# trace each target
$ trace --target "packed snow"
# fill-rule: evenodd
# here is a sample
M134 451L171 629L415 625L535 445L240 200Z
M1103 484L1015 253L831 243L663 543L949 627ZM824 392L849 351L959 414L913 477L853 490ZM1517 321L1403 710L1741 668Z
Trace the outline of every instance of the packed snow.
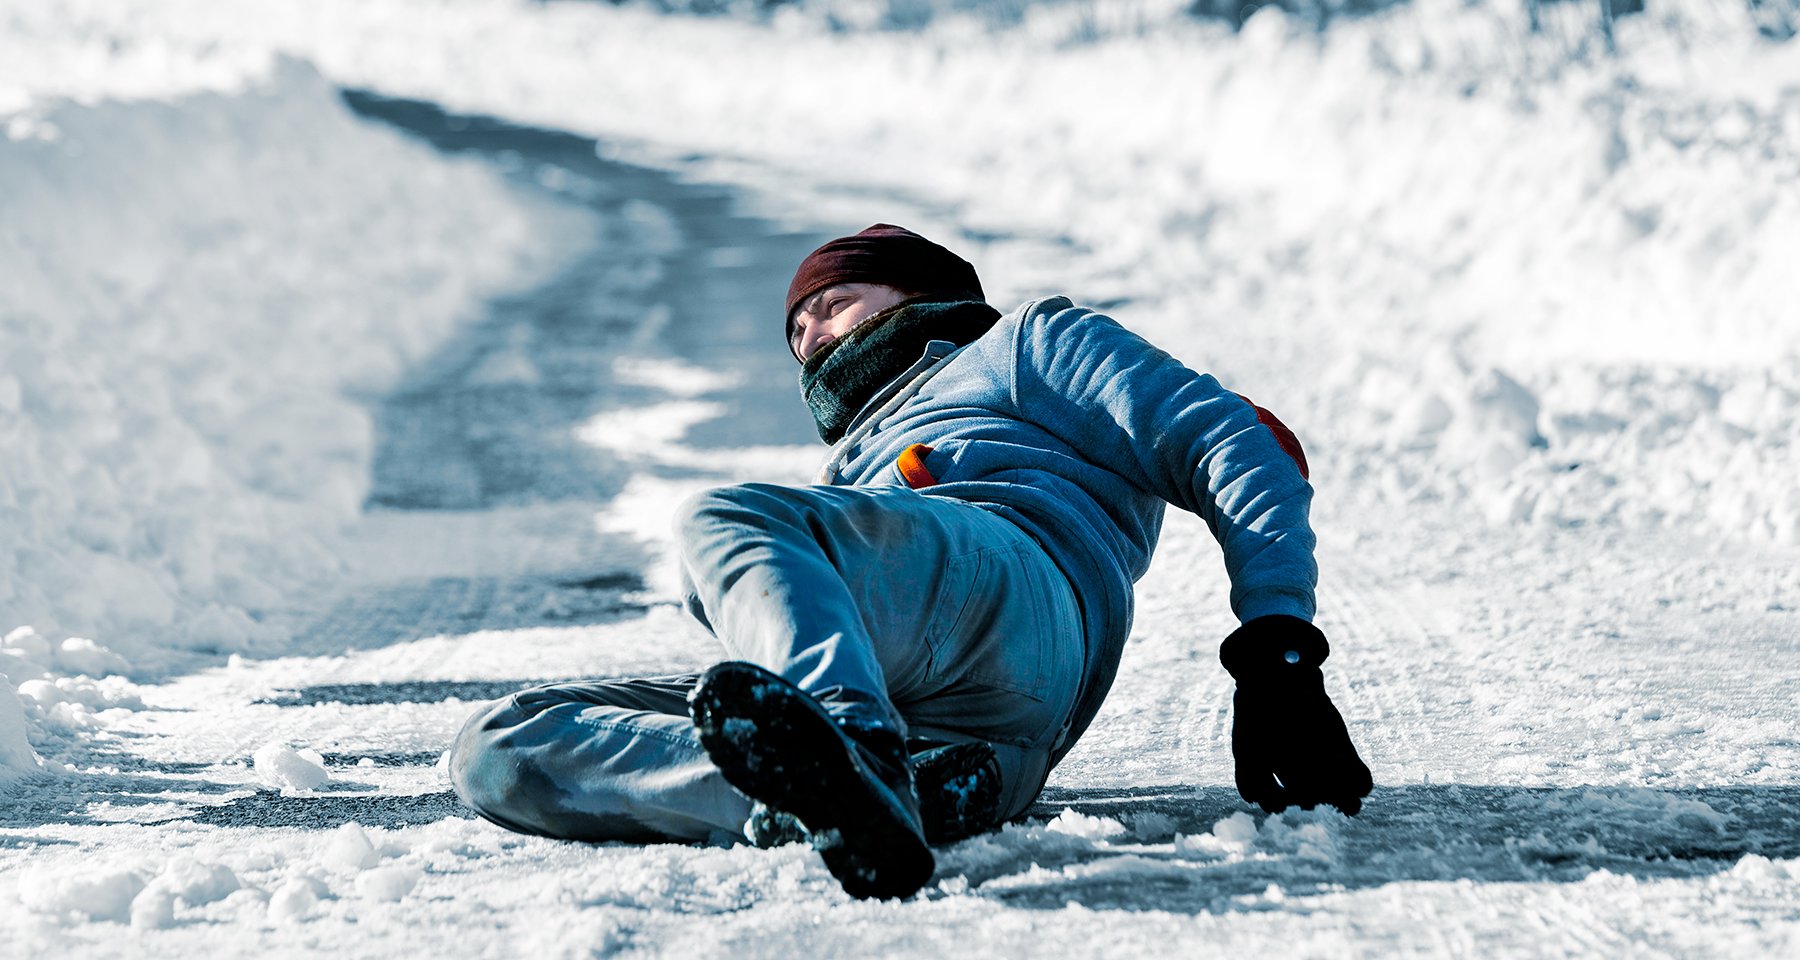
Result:
M1426 0L1318 30L1268 7L1235 32L1166 0L1039 4L823 0L700 18L609 4L512 0L71 0L0 6L0 841L0 935L24 952L651 955L1788 955L1800 950L1800 670L1800 343L1791 264L1800 260L1800 55L1737 5L1674 0L1615 24L1609 54L1589 4L1548 4L1533 34L1524 7ZM442 752L475 704L530 681L693 670L714 648L676 609L665 517L690 489L748 478L805 483L820 456L768 317L794 261L818 239L879 220L907 223L971 257L997 304L1053 292L1096 304L1295 425L1314 464L1329 682L1380 785L1363 813L1250 811L1230 786L1229 682L1213 657L1230 625L1214 544L1192 518L1171 518L1112 701L1026 820L941 851L933 884L908 904L850 902L806 848L583 846L511 834L472 818L446 791ZM599 139L539 139L338 96L342 86Z

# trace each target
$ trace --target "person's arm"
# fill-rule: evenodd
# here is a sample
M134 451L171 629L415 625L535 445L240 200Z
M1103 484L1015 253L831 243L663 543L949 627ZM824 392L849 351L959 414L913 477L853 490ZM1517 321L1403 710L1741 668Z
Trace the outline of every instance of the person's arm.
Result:
M1231 605L1242 621L1276 613L1312 619L1317 571L1313 556L1315 542L1308 518L1312 491L1294 454L1284 450L1277 433L1260 419L1258 409L1210 376L1195 372L1106 316L1079 307L1036 311L1022 319L1014 348L1016 403L1036 422L1076 448L1087 459L1120 474L1131 483L1201 517L1220 544L1231 585Z
M1320 665L1329 651L1324 636L1312 624L1317 569L1308 514L1312 492L1299 442L1275 418L1204 374L1197 373L1103 315L1069 305L1062 309L1033 311L1021 319L1012 353L1015 402L1037 423L1135 485L1202 517L1220 544L1231 583L1231 605L1244 624L1221 645L1221 658L1235 680L1233 748L1240 794L1268 811L1327 803L1354 814L1373 784L1322 684Z

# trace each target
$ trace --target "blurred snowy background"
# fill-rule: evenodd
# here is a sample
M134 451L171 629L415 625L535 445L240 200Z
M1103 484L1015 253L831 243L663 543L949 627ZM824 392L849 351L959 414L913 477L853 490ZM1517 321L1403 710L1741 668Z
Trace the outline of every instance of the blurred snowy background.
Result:
M1800 7L1791 0L1230 4L1221 0L674 0L617 4L507 0L0 0L0 805L0 925L17 942L120 954L290 944L365 952L940 953L1185 954L1201 951L1777 955L1800 940L1800 278ZM997 306L1056 292L1095 305L1293 423L1313 462L1334 689L1384 788L1355 822L1327 812L1250 819L1230 791L1226 680L1211 657L1230 623L1215 551L1198 522L1172 520L1112 706L1053 780L1042 818L945 853L936 884L914 905L850 905L799 851L585 848L528 841L464 819L433 765L472 702L532 680L692 668L711 648L668 604L666 507L695 486L748 478L804 481L819 454L776 329L787 272L817 241L880 220L910 225L972 259Z

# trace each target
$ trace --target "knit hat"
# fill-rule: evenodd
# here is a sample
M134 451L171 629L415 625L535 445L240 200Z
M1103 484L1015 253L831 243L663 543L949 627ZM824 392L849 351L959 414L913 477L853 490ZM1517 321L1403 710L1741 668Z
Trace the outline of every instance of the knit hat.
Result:
M916 296L958 294L958 299L985 300L974 266L949 250L903 227L878 222L854 235L831 240L810 253L798 267L786 297L786 335L791 343L795 311L806 299L824 288L843 283L866 283L886 285Z

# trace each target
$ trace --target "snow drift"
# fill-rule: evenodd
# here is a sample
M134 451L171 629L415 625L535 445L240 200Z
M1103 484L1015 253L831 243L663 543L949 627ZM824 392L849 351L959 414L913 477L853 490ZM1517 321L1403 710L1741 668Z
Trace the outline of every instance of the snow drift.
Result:
M423 357L490 295L543 274L557 263L557 247L580 246L586 220L527 199L484 164L453 161L353 117L312 67L264 59L265 69L241 77L237 90L195 92L164 102L69 102L41 96L0 125L0 435L0 630L33 624L45 650L15 649L0 666L13 684L164 668L183 650L241 651L278 636L261 621L292 592L322 582L337 569L333 538L361 510L371 453L369 417L353 395L378 393ZM8 687L0 701L0 757L13 769L19 760ZM25 697L34 711L68 699Z
M0 620L34 624L43 635L91 634L140 664L152 644L238 651L259 637L257 620L287 593L333 570L332 531L358 514L367 481L368 418L346 391L377 392L430 349L485 296L546 265L552 228L486 168L453 162L353 118L314 70L289 61L238 94L201 93L169 103L61 104L13 118L16 135L0 141L0 315L1 515L9 537L0 555Z

